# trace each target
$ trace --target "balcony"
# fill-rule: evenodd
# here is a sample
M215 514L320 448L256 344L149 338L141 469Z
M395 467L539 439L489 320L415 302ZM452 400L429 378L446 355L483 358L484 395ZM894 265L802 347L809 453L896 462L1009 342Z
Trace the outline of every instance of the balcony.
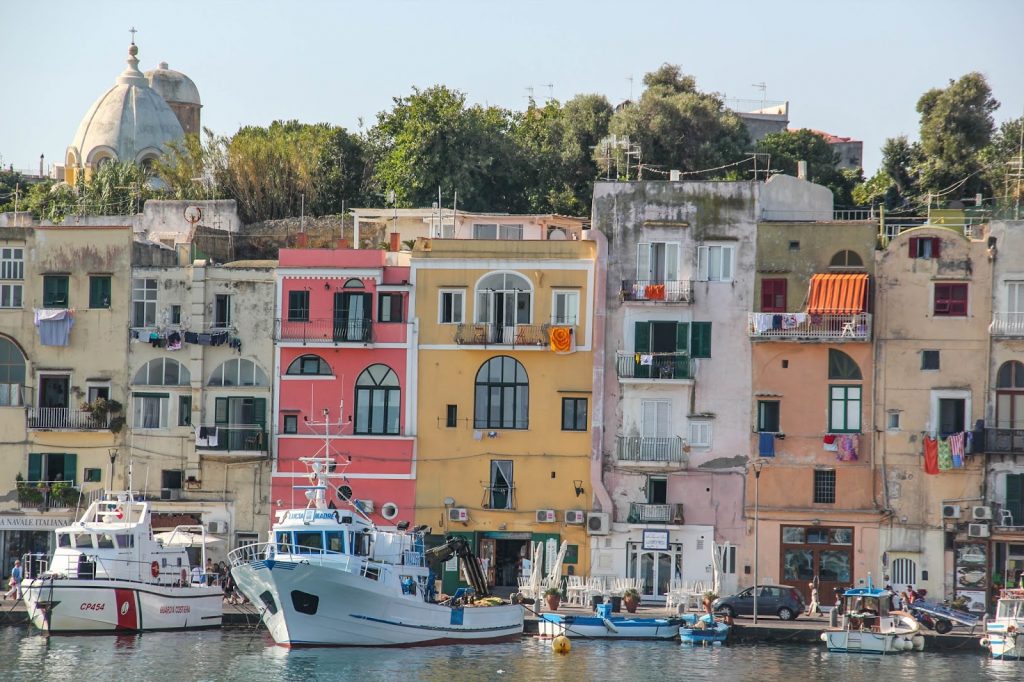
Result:
M483 491L483 496L481 504L482 508L494 510L516 510L516 494L515 485L496 486L492 486L485 482L482 483Z
M617 376L621 379L631 379L657 381L668 380L693 380L695 364L686 353L634 353L618 352L616 358L616 366Z
M73 481L34 481L18 480L16 484L19 504L21 508L46 510L51 509L73 509L79 506L83 499L81 491L75 486Z
M102 418L93 416L91 411L57 407L28 407L27 412L27 425L28 429L62 431L89 431L109 429L111 417L105 414Z
M268 438L266 429L258 425L234 425L228 426L218 425L201 427L196 442L196 450L205 452L216 451L222 452L231 451L268 452ZM211 436L210 432L215 429L216 436ZM206 437L202 437L205 433Z
M1002 313L993 313L993 318L989 329L991 336L1016 337L1024 337L1024 312L1015 312L1011 313L1006 312Z
M684 523L683 504L656 504L631 502L628 516L627 523L649 523L676 524L680 525Z
M990 454L1006 454L1017 455L1024 454L1024 429L994 428L985 428L984 433L985 441L983 451ZM975 451L980 450L975 443Z
M284 319L276 319L274 337L275 341L286 341L308 343L373 343L374 324L370 319L346 320L337 320L330 318L315 318L310 320L296 321Z
M871 339L871 314L866 313L846 314L771 313L770 313L748 313L748 334L752 339L785 340L866 341Z
M684 447L684 440L678 436L662 437L626 436L619 435L617 439L617 459L621 462L650 463L674 463L685 464L688 460Z
M639 302L688 304L693 302L693 289L691 280L674 280L670 281L648 280L622 280L620 295L624 301Z
M454 334L454 342L461 345L502 346L545 346L548 342L548 333L549 325L518 324L514 325L501 325L490 323L456 324Z

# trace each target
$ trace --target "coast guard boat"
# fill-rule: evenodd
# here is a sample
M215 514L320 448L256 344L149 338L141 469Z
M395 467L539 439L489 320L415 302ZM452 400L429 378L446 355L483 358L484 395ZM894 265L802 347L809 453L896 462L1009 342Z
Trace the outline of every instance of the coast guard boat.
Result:
M22 596L32 623L46 632L131 632L219 627L222 622L222 593L220 588L190 583L191 568L185 546L154 539L148 502L134 500L130 493L109 494L92 502L80 519L71 525L56 529L57 548L49 560L43 555L25 555L24 562L26 577L21 584ZM195 537L195 530L204 541L202 526L176 528L172 536Z
M843 593L844 607L838 627L828 629L820 636L832 652L880 654L915 650L920 652L924 647L924 637L920 633L920 625L911 615L899 611L889 612L892 592L873 587L869 576L868 586L848 589Z
M379 529L350 501L348 510L329 508L325 494L331 486L326 472L335 466L333 457L300 458L311 470L309 486L294 486L304 491L309 504L304 508L278 511L268 542L245 546L231 552L228 556L237 586L261 612L262 619L277 644L288 647L309 646L407 646L508 641L519 638L523 630L523 607L490 596L479 564L464 539L450 536L442 546L424 550L425 526L410 530L404 521L395 531ZM459 590L454 597L439 603L433 599L433 574L426 561L445 562L456 555L475 593Z
M1013 660L1024 660L1024 589L1003 589L1000 594L994 619L986 624L986 633L981 642L982 646L989 648L994 659Z

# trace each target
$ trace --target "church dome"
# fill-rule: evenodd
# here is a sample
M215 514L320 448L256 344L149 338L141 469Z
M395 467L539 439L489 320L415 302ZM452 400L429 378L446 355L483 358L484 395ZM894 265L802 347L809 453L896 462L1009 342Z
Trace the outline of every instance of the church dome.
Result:
M128 66L117 79L115 84L95 101L83 118L67 154L68 165L95 168L102 160L132 161L144 164L164 151L168 142L184 138L184 131L178 119L160 93L150 87L148 80L138 68L137 47L133 42L129 49Z
M161 62L156 69L144 73L151 87L165 99L170 104L176 103L202 105L198 89L192 80L185 74L169 68L167 62Z

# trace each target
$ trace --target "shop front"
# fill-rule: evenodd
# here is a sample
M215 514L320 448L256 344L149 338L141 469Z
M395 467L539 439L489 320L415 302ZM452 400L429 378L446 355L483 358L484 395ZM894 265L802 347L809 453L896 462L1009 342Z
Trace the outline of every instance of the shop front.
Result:
M782 525L781 530L781 583L795 588L803 595L805 602L810 603L811 583L817 578L818 582L819 600L823 603L830 603L834 588L842 590L853 586L854 531L853 527L831 527L815 525Z
M0 564L5 585L15 560L20 559L26 554L42 554L48 558L53 552L55 539L54 529L71 524L74 520L72 516L5 514L0 514Z

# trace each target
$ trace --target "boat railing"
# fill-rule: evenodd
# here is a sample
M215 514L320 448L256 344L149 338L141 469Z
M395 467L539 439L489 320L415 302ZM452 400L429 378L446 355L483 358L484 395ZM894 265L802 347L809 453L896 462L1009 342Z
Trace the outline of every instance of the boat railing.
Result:
M285 560L300 561L314 565L322 566L327 565L333 568L379 581L390 568L390 563L372 560L368 557L303 545L280 542L265 542L245 545L232 551L227 555L231 568L258 562L272 560Z
M164 565L160 562L127 558L86 555L87 562L69 561L61 566L58 561L51 563L51 559L48 555L39 553L28 553L22 556L22 563L25 568L25 579L43 579L54 578L74 580L111 581L137 582L147 584L171 585L181 587L200 586L204 583L193 583L190 568L184 565ZM153 563L157 564L157 576L152 575Z

